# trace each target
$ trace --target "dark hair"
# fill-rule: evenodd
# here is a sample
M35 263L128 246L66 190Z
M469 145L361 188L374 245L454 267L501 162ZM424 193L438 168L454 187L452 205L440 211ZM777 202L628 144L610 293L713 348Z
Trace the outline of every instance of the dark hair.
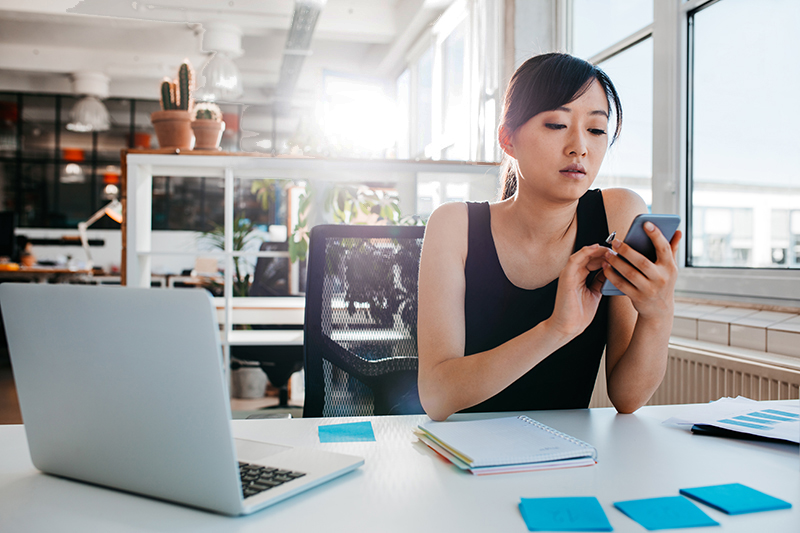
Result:
M540 112L554 110L575 100L584 94L590 88L592 80L597 80L605 92L609 105L609 115L613 107L616 117L616 125L611 144L616 140L621 130L622 118L622 111L618 93L608 76L598 67L588 62L570 55L561 53L547 53L532 57L523 63L512 76L505 95L503 115L500 126L511 134ZM501 168L502 193L501 200L515 195L518 178L510 157L506 155Z

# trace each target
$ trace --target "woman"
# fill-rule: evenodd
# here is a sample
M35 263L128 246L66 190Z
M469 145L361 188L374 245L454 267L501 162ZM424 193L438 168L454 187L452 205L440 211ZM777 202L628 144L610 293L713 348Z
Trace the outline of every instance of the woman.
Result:
M545 54L531 58L516 71L507 90L498 141L506 156L502 201L495 203L450 203L441 206L429 217L420 264L418 333L419 351L419 389L422 406L433 420L443 420L456 411L498 411L588 407L604 347L609 398L620 413L632 413L648 400L664 376L673 312L673 292L678 270L675 257L681 233L677 232L670 243L651 223L644 228L658 250L655 264L615 239L611 249L601 245L612 230L623 237L635 216L646 211L645 203L634 192L623 189L590 190L609 144L608 126L613 104L616 120L612 143L621 128L621 109L614 85L599 68L566 54ZM626 296L601 297L600 288L606 277Z

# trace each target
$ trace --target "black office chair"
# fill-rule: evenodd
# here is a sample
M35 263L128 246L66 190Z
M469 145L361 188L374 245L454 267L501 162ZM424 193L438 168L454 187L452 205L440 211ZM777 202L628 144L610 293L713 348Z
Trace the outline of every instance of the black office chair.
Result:
M376 415L422 413L417 386L417 289L419 261L425 227L323 225L314 227L311 231L306 294L304 359L305 363L305 392L304 417Z
M231 346L231 355L232 359L258 362L268 377L272 385L278 388L280 402L273 408L283 408L292 407L288 402L288 382L292 374L302 369L303 361L303 346L253 346L245 345L243 346ZM252 297L289 296L288 278L289 262L287 258L259 257L256 263L253 281L247 294ZM263 242L260 247L260 251L288 251L288 243ZM281 325L252 325L252 329L300 329L300 325ZM232 361L231 367L234 371L240 366L236 361Z

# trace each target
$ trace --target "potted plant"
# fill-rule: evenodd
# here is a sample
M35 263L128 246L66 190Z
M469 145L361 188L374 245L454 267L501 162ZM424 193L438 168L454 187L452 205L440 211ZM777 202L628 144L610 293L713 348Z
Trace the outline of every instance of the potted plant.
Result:
M233 251L243 251L255 237L254 230L254 224L246 217L244 211L236 215L233 226L232 245ZM233 291L233 296L247 296L249 291L250 283L250 274L244 272L246 268L244 264L244 259L239 256L234 256ZM200 236L213 246L221 250L225 250L225 234L224 227L214 223L211 231L205 232Z
M191 150L195 140L191 125L191 116L192 104L191 93L194 82L194 74L189 62L185 61L179 68L177 80L173 81L166 79L161 84L161 110L151 113L151 119L161 148L174 148Z
M208 102L200 102L195 105L193 113L193 119L191 125L196 140L194 149L199 150L220 150L220 143L223 132L225 129L225 124L222 120L222 113L220 109L216 104Z

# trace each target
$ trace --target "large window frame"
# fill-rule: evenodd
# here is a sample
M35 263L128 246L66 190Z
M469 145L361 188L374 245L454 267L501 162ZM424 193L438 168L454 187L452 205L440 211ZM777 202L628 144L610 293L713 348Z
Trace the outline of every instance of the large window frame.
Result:
M405 70L398 72L398 77L408 70L409 76L409 152L412 159L483 161L492 162L500 161L500 151L496 141L496 121L502 107L501 52L503 44L503 23L504 5L502 0L457 0L447 7L438 19L419 36L404 57ZM459 107L465 115L463 128L449 128L446 122L447 86L446 49L448 40L459 31L463 30L462 41L461 103ZM420 107L422 98L418 91L419 87L421 59L427 54L432 54L430 117L424 118ZM429 120L430 138L426 142L419 136L421 120ZM448 153L455 148L456 154Z
M589 59L594 64L611 58L649 37L653 38L653 129L652 212L671 213L681 215L683 233L690 218L690 151L688 126L690 91L689 31L688 26L691 13L720 0L654 0L653 23L610 46ZM693 267L687 265L687 239L685 238L679 253L680 272L676 288L676 295L706 300L725 301L793 307L800 307L800 271L786 269ZM556 16L557 42L562 49L571 50L572 0L556 0Z

